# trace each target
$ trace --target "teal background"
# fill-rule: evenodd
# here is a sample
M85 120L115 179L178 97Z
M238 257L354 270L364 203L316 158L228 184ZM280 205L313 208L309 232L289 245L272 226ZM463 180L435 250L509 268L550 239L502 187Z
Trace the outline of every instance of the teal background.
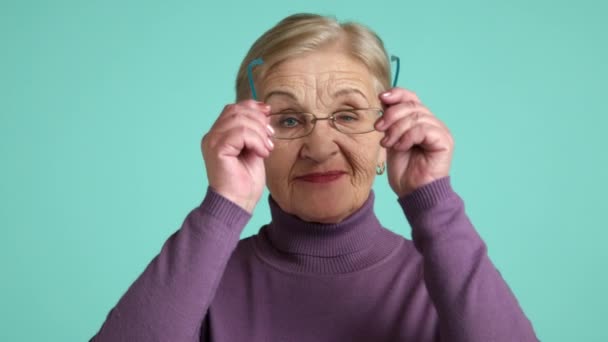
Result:
M253 40L283 17L294 12L309 11L360 21L378 32L390 51L403 59L399 85L413 90L451 129L457 142L452 173L454 188L464 198L470 217L487 243L491 257L513 289L542 341L608 341L605 322L608 316L607 227L605 221L608 160L606 149L608 54L608 4L601 1L360 1L218 1L0 1L0 226L1 230L0 341L86 341L98 330L109 311L191 209L200 203L207 183L198 143L223 107L234 99L233 82L240 62ZM378 216L386 226L409 237L409 228L383 176L375 184ZM242 236L254 234L259 226L270 219L265 196Z

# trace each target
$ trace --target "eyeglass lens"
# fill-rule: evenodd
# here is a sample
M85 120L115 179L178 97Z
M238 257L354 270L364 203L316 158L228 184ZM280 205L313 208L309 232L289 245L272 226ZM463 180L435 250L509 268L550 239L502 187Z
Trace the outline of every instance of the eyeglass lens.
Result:
M329 120L331 125L337 130L346 134L358 134L370 132L374 130L374 123L381 113L379 109L356 109L337 112L328 117L317 117L313 114L309 113L293 112L272 114L270 117L270 124L275 132L274 137L280 139L293 139L305 136L311 133L314 128L316 121Z

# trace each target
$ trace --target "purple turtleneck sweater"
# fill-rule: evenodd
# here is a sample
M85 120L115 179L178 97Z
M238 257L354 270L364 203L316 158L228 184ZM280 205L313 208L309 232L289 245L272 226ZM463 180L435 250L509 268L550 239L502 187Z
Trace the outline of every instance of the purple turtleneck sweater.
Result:
M203 341L226 342L251 341L448 341L452 342L537 341L531 325L505 282L488 257L485 245L466 216L463 201L451 188L450 178L446 176L398 200L412 228L413 242L382 227L373 211L373 193L360 209L340 223L331 225L306 222L284 212L270 199L272 222L261 228L258 234L239 241L240 234L250 218L248 212L209 189L200 206L189 213L180 229L167 240L162 249L109 313L105 322L92 341L159 341L186 342Z

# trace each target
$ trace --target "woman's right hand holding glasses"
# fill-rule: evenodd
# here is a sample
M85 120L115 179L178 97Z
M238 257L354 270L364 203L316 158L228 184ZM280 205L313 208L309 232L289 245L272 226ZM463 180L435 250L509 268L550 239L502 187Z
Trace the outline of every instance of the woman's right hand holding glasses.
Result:
M201 142L201 148L206 169L209 185L216 192L251 213L262 195L265 184L264 158L268 157L274 146L271 139L273 132L269 125L270 106L253 100L244 100L234 104L227 105Z

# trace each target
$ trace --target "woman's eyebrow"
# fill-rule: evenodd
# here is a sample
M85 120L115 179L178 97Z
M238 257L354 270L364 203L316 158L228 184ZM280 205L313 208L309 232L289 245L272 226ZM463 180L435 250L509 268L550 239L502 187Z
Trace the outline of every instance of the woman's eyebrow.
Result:
M354 94L361 96L364 99L369 102L367 98L363 92L356 88L343 88L333 93L332 97L335 98L346 96ZM267 102L270 97L275 96L283 96L287 97L297 103L297 97L292 93L288 91L284 90L274 90L265 95L263 102Z
M341 89L335 92L333 95L334 98L338 97L343 96L354 94L358 94L363 97L366 101L368 100L364 93L358 89L354 88L343 88L345 89Z
M281 90L276 90L269 92L264 98L263 102L267 102L268 99L273 96L285 96L289 98L294 101L297 101L297 99L295 95L294 94L287 91Z

